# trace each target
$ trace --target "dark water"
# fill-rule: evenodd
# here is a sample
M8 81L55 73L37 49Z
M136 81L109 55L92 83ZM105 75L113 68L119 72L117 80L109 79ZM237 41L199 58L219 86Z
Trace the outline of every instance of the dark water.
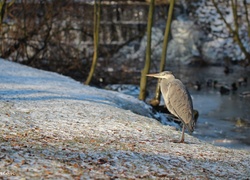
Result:
M176 77L182 80L188 88L191 94L193 100L194 108L199 111L199 117L196 129L193 135L201 139L216 145L239 149L245 149L250 150L250 97L240 97L240 94L245 91L250 91L250 82L249 83L244 86L239 86L236 92L229 91L231 92L227 95L222 95L219 90L219 88L208 87L206 82L210 80L214 81L216 80L219 84L231 86L232 83L237 82L240 78L245 77L250 81L250 70L241 67L235 66L231 72L226 75L223 67L210 66L202 68L190 67L171 67L167 70L172 70ZM201 85L201 90L197 91L194 85L196 81L199 81Z

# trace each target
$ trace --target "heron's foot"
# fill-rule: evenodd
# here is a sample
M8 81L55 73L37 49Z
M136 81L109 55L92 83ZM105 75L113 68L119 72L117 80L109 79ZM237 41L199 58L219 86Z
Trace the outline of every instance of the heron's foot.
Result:
M187 143L183 140L170 140L170 142L177 143Z

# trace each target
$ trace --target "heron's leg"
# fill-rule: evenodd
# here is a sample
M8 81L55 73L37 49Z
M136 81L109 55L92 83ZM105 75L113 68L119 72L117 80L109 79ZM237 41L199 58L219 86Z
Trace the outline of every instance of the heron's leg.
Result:
M184 141L184 136L185 128L185 124L183 123L182 133L181 140L180 139L179 143L183 143Z
M180 141L176 140L172 140L169 142L178 143L184 143L184 138L185 126L183 122L182 135Z

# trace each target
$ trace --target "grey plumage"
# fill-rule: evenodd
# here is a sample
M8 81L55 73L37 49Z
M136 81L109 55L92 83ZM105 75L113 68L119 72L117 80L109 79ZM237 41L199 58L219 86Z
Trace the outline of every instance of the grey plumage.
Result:
M165 104L170 113L177 117L183 124L182 134L180 142L184 142L184 134L185 126L192 133L194 130L195 121L194 120L193 109L193 105L191 97L188 91L184 85L180 80L175 78L171 71L165 71L160 73L154 74L148 74L147 76L155 77L160 79L160 87L163 98L165 102Z

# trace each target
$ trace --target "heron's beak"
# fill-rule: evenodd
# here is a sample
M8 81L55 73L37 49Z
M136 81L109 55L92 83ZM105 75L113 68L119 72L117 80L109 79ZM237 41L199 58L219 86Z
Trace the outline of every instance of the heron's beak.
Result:
M155 73L157 74L147 74L146 76L158 78L162 78L162 75L159 73Z

